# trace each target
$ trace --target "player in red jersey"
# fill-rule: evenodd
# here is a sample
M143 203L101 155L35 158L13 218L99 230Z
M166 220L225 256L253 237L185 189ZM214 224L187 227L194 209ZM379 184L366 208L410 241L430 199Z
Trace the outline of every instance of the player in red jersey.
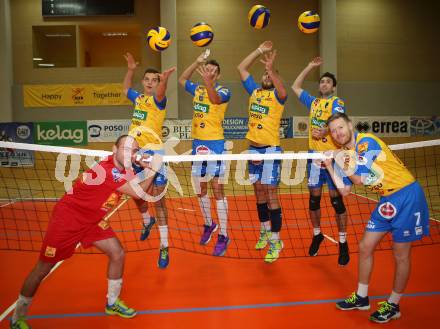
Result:
M113 148L113 154L82 174L81 178L74 185L61 199L54 208L42 246L39 260L24 282L18 299L16 308L11 321L10 328L19 329L29 328L25 319L28 308L42 280L46 277L57 262L71 257L79 243L85 248L95 246L109 257L108 273L108 283L107 304L104 311L108 314L117 315L126 318L130 318L136 316L136 311L126 305L119 297L122 285L122 277L124 265L124 251L119 240L109 225L106 215L119 201L122 194L126 194L134 198L145 198L143 191L147 190L154 180L156 170L160 168L155 161L150 163L137 158L138 144L133 137L125 135L118 138ZM135 176L132 170L132 162L145 169Z

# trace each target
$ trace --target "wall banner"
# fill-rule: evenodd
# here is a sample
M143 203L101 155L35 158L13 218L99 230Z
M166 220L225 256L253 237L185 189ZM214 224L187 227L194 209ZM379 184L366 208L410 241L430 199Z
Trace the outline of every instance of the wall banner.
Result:
M6 142L29 143L33 143L33 123L14 123L0 123L0 141ZM0 167L28 167L34 165L34 151L26 150L19 150L8 148L0 148Z
M23 85L23 100L25 108L46 107L73 107L98 106L131 105L131 103L124 94L122 88L122 84L118 83L112 83L108 84L77 84L43 85Z

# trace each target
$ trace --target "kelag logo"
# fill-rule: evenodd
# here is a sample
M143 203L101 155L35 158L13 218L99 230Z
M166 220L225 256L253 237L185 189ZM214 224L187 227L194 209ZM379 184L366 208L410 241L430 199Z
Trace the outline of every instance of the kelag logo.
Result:
M70 122L42 122L36 123L35 136L35 140L37 144L52 145L70 146L83 145L87 145L87 125L85 121L74 121Z

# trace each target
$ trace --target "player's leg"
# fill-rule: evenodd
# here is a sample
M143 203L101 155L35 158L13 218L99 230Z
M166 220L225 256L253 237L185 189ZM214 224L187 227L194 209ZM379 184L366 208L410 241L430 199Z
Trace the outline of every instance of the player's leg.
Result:
M410 275L411 259L411 243L421 239L425 235L429 235L429 210L423 190L418 182L414 182L395 193L387 197L387 203L380 207L377 213L383 216L387 216L386 220L391 223L392 227L393 245L393 253L395 261L395 267L394 282L392 292L387 300L379 303L379 308L370 316L370 320L380 323L384 323L400 317L400 299L405 289Z
M374 259L374 251L377 245L388 232L386 230L382 231L366 231L359 245L359 254L358 277L358 286L357 291L352 293L350 297L336 304L337 308L344 310L352 310L356 309L363 310L368 310L370 307L368 296L368 288L372 271Z
M265 257L265 261L271 263L277 260L283 247L282 241L280 238L280 234L282 223L282 211L278 195L278 186L280 181L281 165L281 160L265 160L263 163L263 169L261 177L261 186L263 187L268 207L268 211L271 224L271 229L268 252ZM265 153L281 153L281 147L268 147L265 151Z
M125 261L125 254L119 240L115 237L105 239L93 242L93 245L107 255L108 259L109 259L107 273L108 282L107 303L105 310L106 313L112 315L118 315L124 318L130 318L136 316L136 311L128 306L119 298L122 286L122 278Z
M259 239L257 242L255 247L257 250L264 249L267 245L269 241L271 233L271 226L269 210L267 202L268 198L266 192L267 192L263 185L262 185L260 181L253 182L254 191L256 199L256 203L258 216L260 223L260 232Z
M313 228L313 236L312 241L309 247L309 256L316 256L318 253L321 244L324 239L324 237L321 231L320 223L321 215L320 203L321 199L322 191L322 185L311 188L309 186L309 214Z
M411 264L411 242L406 242L398 243L394 242L393 247L393 252L395 263L395 271L394 276L393 289L387 301L378 303L379 307L370 317L370 320L380 323L385 323L393 319L397 319L401 317L400 311L399 302L409 280Z
M153 187L153 195L156 201L154 203L158 225L158 228L160 240L160 249L158 261L158 267L163 269L167 267L169 263L169 253L168 230L168 215L167 211L165 194L166 192L167 183L166 179L160 178L158 174L158 176Z
M17 301L16 307L13 314L10 327L15 329L28 328L28 326L25 319L29 308L33 298L38 289L40 284L44 278L48 275L51 270L55 265L55 263L50 263L39 260L27 277L24 282Z
M216 202L217 215L219 220L220 230L217 242L214 249L214 256L223 256L230 242L227 232L228 212L228 203L224 193L224 185L219 182L219 177L217 176L211 180L211 185Z
M142 228L140 236L140 240L143 241L147 239L151 232L151 230L156 221L155 217L151 216L151 215L148 210L149 209L148 204L148 202L142 199L134 199L135 202L137 207L141 214L143 221ZM149 189L150 190L145 191L150 195L152 195L153 189L153 185L151 185Z
M138 209L141 214L143 222L142 223L142 227L140 236L140 240L143 241L147 239L150 233L153 226L156 222L156 219L149 213L148 208L148 204L145 200L141 199L134 199L136 205ZM145 150L143 149L138 152L142 155L145 154L154 155L154 152L150 150ZM139 166L133 164L133 169L136 174L144 169ZM151 195L152 191L152 186L146 192Z
M348 264L350 259L349 254L349 250L347 240L347 219L348 217L343 198L337 190L336 187L329 176L329 178L327 181L329 189L329 192L331 203L335 211L335 216L339 234L339 250L338 263L340 266L344 266Z

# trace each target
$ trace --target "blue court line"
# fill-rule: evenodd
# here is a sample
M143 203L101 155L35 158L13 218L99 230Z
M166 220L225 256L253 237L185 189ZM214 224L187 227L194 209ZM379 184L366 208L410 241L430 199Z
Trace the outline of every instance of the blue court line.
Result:
M137 314L161 314L184 313L218 311L238 310L247 309L259 309L277 307L284 307L308 305L314 305L331 303L335 303L342 300L340 299L326 299L324 300L313 300L307 301L287 302L271 303L259 304L241 305L221 306L185 308L154 310L142 310L137 312ZM84 313L62 314L33 315L28 317L28 319L47 319L64 318L87 317L107 316L107 314L103 312L98 312L94 313ZM440 291L433 291L431 292L423 292L403 294L404 297L420 297L440 295ZM370 296L370 300L383 299L388 298L388 295L382 295L378 296Z

